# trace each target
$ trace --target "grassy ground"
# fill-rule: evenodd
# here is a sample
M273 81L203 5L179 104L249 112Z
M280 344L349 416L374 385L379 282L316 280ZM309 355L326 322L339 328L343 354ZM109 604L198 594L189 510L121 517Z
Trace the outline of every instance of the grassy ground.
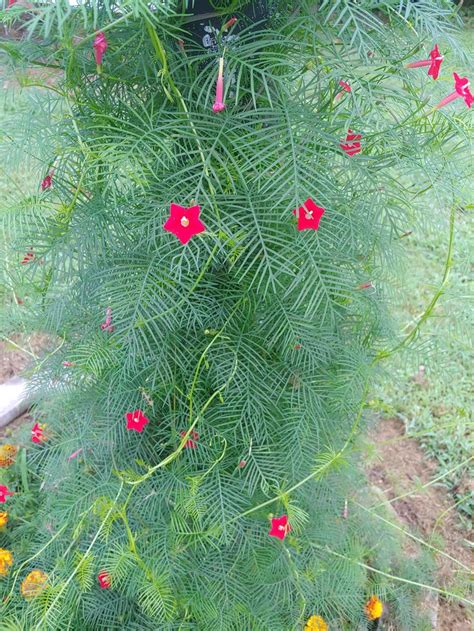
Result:
M418 437L427 454L438 462L439 475L444 476L440 482L453 492L460 511L466 517L473 516L474 500L469 481L469 459L474 451L474 428L472 416L474 354L471 336L473 315L469 272L472 268L472 252L474 252L473 221L460 213L456 221L455 255L448 289L439 301L432 318L425 323L417 351L392 358L373 394L372 406L386 417L397 416L405 421L407 435ZM432 232L411 235L407 249L406 274L403 287L404 299L398 309L398 322L410 323L423 311L441 281L448 238L446 220Z

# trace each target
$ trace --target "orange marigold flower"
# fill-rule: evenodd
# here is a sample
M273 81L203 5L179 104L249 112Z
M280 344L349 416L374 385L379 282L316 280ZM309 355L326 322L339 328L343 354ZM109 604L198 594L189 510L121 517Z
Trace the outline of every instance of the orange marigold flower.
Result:
M29 599L33 598L37 596L47 587L47 583L48 577L43 571L39 570L33 570L26 576L21 585L21 593L25 599Z
M18 449L15 445L8 444L0 445L0 468L5 468L9 466L14 463Z
M5 549L0 548L0 575L5 576L8 574L10 566L13 564L13 556L11 552Z
M383 610L383 604L380 600L376 595L372 595L368 601L365 606L365 612L368 619L372 621L378 619L382 616Z
M322 617L317 615L312 615L308 620L305 626L305 631L328 631L328 627L326 623Z
M5 526L8 522L8 512L0 512L0 528Z

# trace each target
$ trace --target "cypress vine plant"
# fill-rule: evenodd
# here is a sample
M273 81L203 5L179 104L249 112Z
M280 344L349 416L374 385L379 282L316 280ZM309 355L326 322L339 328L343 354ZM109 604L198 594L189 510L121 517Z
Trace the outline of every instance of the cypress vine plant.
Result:
M416 562L405 560L399 532L374 506L358 462L366 396L379 361L414 342L443 288L414 325L402 334L391 325L387 287L403 257L403 235L447 204L452 208L446 274L451 264L454 217L466 143L468 87L462 85L456 101L437 111L436 104L453 90L449 74L435 82L423 67L406 69L406 64L425 59L436 42L444 55L455 55L455 14L451 2L350 1L254 2L163 2L91 0L74 4L59 0L26 7L15 1L1 13L6 35L1 45L14 79L23 87L16 106L3 121L3 161L8 172L2 216L5 237L3 282L15 299L2 322L3 330L44 331L50 341L41 359L35 356L30 373L36 399L32 426L24 428L15 464L1 471L7 523L0 532L0 547L13 555L2 562L0 618L4 629L265 631L303 629L356 629L379 626L380 604L396 629L427 629L418 607L420 586L430 587L431 560L420 552Z

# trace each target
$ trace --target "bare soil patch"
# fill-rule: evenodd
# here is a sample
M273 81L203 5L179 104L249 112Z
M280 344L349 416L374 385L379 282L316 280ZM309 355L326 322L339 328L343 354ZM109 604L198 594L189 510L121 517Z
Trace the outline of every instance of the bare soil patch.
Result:
M472 555L469 548L468 533L462 526L453 501L445 488L434 485L421 489L422 485L427 484L437 476L436 463L428 459L417 441L406 437L404 423L398 419L380 420L371 437L377 446L378 460L369 465L368 474L371 483L383 490L386 499L390 500L416 489L413 493L392 502L392 506L402 523L407 525L409 530L418 532L424 539L472 569ZM440 595L437 628L441 630L458 631L469 631L472 627L471 613L463 603L450 602ZM459 566L442 555L437 555L439 585L448 588L455 580L460 581ZM465 574L462 580L469 580Z

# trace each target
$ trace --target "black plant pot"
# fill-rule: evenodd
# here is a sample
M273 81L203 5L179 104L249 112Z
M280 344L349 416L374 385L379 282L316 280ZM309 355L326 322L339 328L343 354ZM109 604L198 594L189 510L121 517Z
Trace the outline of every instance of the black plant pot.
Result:
M233 26L231 37L235 38L240 31L254 25L255 30L259 30L264 26L272 12L274 2L270 0L255 0L248 2L241 2L238 9L234 10L230 7L233 3L220 0L187 0L187 7L185 11L189 17L186 22L186 27L195 42L210 51L215 51L217 47L217 35L226 21L233 17L237 17L237 23ZM223 39L225 42L225 33Z

